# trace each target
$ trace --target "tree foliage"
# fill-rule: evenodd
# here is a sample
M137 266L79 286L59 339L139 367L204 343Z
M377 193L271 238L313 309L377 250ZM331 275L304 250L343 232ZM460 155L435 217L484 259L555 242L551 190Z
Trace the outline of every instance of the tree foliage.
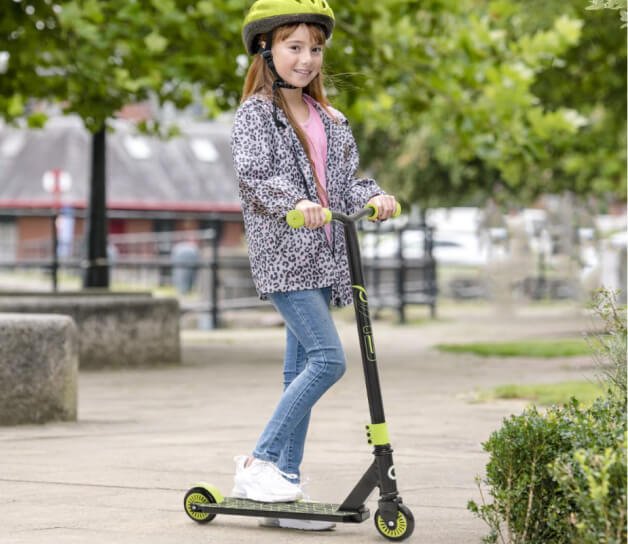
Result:
M370 66L369 73L355 77L354 93L339 91L339 97L360 125L361 143L370 167L377 176L409 201L430 205L483 199L487 195L526 201L543 192L558 192L568 189L583 195L612 193L621 197L625 194L625 68L625 37L611 14L586 12L584 2L561 4L534 1L519 3L504 0L447 2L437 0L430 2L357 3L364 15L350 28L352 41L343 33L345 26L341 24L329 55L347 53L345 42L362 66Z
M613 10L591 11L601 2L573 0L561 4L532 0L522 3L511 0L356 0L335 3L337 26L326 59L329 93L334 104L349 113L362 149L364 166L407 201L428 205L478 200L488 194L520 201L532 199L540 193L571 190L582 195L625 195L626 40ZM170 102L180 108L200 101L209 116L236 107L247 62L240 36L241 19L252 0L81 0L28 2L12 0L0 15L0 53L8 62L0 80L0 116L10 120L26 115L33 126L41 124L45 117L29 108L29 98L61 101L65 112L79 113L90 130L97 130L126 103L141 101L152 95L161 103Z
M627 0L590 0L590 3L587 9L592 10L608 9L613 10L619 10L620 14L620 18L622 22L622 28L626 28L628 25L628 4Z
M161 103L170 102L180 109L197 100L204 100L214 113L235 106L234 97L240 87L240 77L237 72L237 56L242 50L238 36L245 1L200 1L192 3L184 0L76 0L61 2L48 0L31 4L21 1L10 2L7 9L0 17L0 49L9 53L8 69L0 81L0 110L5 118L13 119L25 114L28 98L60 100L66 113L78 113L89 129L96 130L125 105L155 96ZM42 116L30 114L31 123L38 123Z

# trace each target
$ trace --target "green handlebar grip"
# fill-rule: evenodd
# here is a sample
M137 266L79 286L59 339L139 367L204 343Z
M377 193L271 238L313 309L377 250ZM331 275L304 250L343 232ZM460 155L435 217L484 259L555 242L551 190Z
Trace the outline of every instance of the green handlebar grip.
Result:
M304 227L304 218L303 213L295 209L290 211L286 215L286 221L290 227L296 229Z
M370 221L376 221L378 216L378 209L376 205L374 204L370 203L365 206L370 208L374 211L373 212L367 219ZM401 214L401 207L400 203L397 202L395 211L392 216L394 218L399 217Z
M289 226L295 229L303 228L305 224L304 215L302 211L294 209L290 211L286 214L286 220ZM332 218L332 214L330 210L326 208L323 208L325 215L325 224L331 223Z
M373 209L372 210L372 214L366 218L370 221L374 221L377 219L378 215L378 208L375 204L369 203L364 207Z

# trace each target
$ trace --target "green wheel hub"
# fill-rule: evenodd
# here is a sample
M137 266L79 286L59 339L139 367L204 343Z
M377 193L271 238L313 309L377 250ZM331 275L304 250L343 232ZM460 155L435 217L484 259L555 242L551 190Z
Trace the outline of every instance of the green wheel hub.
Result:
M414 529L414 519L410 510L402 504L400 504L396 520L391 524L387 523L378 510L375 514L374 521L376 528L381 535L390 540L397 541L405 540L407 538L411 535Z
M196 487L189 490L186 494L184 500L184 507L187 514L190 518L199 523L207 523L214 519L216 515L207 512L199 511L193 509L193 504L209 504L217 502L215 497L207 489L200 487Z

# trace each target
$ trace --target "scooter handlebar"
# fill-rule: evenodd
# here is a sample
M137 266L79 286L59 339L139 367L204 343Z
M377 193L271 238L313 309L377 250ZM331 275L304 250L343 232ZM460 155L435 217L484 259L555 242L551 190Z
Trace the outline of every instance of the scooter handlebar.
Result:
M286 214L286 220L289 226L295 229L301 228L305 226L305 221L303 212L297 209L293 209ZM332 220L332 212L327 208L323 208L325 215L325 219L324 224L329 224Z
M323 208L325 215L325 220L324 224L328 224L334 219L349 221L355 221L365 216L370 221L376 221L379 213L377 206L369 202L364 209L351 216L346 215L338 212L333 212L327 208ZM286 220L289 226L296 229L304 227L305 223L304 215L302 211L295 209L290 211L286 215ZM401 214L401 206L398 202L392 217L395 218Z

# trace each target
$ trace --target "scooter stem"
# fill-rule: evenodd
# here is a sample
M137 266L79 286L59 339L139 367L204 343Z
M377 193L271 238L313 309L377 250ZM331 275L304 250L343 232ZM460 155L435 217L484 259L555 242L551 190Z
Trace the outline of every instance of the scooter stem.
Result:
M368 297L364 282L356 223L361 219L367 217L371 220L376 220L378 213L377 207L369 203L365 208L351 215L325 209L326 224L333 220L341 222L344 226L352 287L355 312L366 385L369 406L371 417L371 423L375 425L385 423L385 419L372 330L368 305ZM304 217L302 212L298 210L292 210L286 215L286 220L291 227L301 229L304 225ZM398 203L393 217L400 216L401 208ZM373 441L376 446L378 441Z
M341 221L344 226L351 281L353 292L353 300L356 318L356 322L360 347L371 419L372 424L385 423L385 418L376 357L375 347L369 311L367 291L365 285L361 261L359 242L355 222L370 212L369 210L364 210L353 216L345 216L332 212L333 219Z

